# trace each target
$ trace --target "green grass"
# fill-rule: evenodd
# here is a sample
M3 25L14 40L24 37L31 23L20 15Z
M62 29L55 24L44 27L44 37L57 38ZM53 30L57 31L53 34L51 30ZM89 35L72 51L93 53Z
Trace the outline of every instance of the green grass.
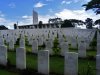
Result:
M95 75L95 65L96 65L94 60L89 59L85 58L86 59L79 59L78 63L79 75L86 75L88 72L89 69L91 71L88 73L93 73L90 75ZM50 59L50 64L49 62L50 68L50 72L58 75L58 74L62 75L64 72L64 57L56 56L51 56ZM27 68L31 68L32 69L37 70L37 64L38 66L37 61L37 55L27 54L26 62L27 64ZM15 61L16 63L15 57L16 59L16 55L15 52L8 52L8 58L11 63L11 64L15 65L16 64ZM91 52L90 52L91 54L93 53ZM90 65L91 68L89 68Z
M92 51L94 50L89 50L91 51L87 51L87 56L91 56L95 57L96 55L96 50Z
M8 52L8 59L11 64L14 65L16 64L16 53L14 52Z
M86 73L91 73L87 75L97 75L94 73L96 72L95 67L96 69L95 64L96 66L95 60L87 59L89 58L81 59L79 57L78 66L78 71L79 75L86 75L88 74ZM50 66L50 72L51 74L54 73L52 74L62 75L64 72L64 57L56 56L52 56L51 55L49 64ZM33 69L37 71L37 64L38 66L37 61L38 63L37 59L37 55L31 54L27 54L26 57L27 68ZM8 58L11 64L14 65L16 64L16 53L14 52L10 52L9 50L8 54ZM87 50L87 57L93 56L94 58L96 55L96 50ZM14 73L12 72L7 72L9 71L5 72L2 71L7 71L5 70L1 70L2 72L0 72L0 75L4 73L4 75L10 75L8 74L12 75ZM28 46L30 45L26 46L26 50L27 52L31 52L32 50L32 46ZM78 52L78 50L73 48L69 48L71 49L68 51L73 52ZM15 45L15 47L20 47L17 45Z
M78 67L79 71L79 75L96 75L96 69L95 71L96 67L96 64L94 60L83 59L79 59L78 65L80 65Z
M62 74L64 73L64 58L59 57L55 56L51 56L53 57L50 57L50 71L51 73Z
M0 75L19 75L17 73L11 72L8 71L3 69L4 70L0 69Z
M29 55L29 53L26 57L26 59L27 67L33 69L37 70L37 63L38 65L37 60L37 55L31 55L33 54Z

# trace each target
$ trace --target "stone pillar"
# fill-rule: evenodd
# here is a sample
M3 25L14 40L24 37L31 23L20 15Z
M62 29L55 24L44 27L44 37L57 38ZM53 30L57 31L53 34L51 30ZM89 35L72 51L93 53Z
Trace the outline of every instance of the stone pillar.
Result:
M72 52L68 52L67 54L66 52L65 59L64 71L64 75L78 75L78 53Z
M41 73L45 75L49 75L49 51L48 50L42 51L42 50L38 52L38 72Z
M26 69L26 52L24 48L17 48L16 51L16 67L19 69Z

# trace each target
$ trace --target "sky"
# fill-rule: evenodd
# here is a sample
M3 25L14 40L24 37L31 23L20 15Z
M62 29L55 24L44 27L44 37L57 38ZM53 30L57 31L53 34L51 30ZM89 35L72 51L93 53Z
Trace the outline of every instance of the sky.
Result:
M43 23L47 23L49 18L54 18L58 17L63 19L61 20L68 19L79 19L84 21L85 19L89 17L90 18L92 18L95 22L95 20L100 19L100 15L96 15L92 10L88 11L85 11L85 8L81 6L84 4L90 1L91 0L1 0L0 3L0 25L4 25L9 28L12 29L13 29L14 22L15 24L18 20L18 25L27 25L32 24L32 14L33 8L37 13L38 11L38 15L39 21L43 21Z

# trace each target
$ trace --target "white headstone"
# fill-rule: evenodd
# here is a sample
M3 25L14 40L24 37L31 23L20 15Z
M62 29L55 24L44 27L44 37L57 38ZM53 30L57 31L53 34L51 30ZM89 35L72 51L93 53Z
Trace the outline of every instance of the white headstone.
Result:
M39 46L43 45L43 37L41 35L38 39L38 44Z
M42 51L42 50L38 52L38 72L46 75L49 75L49 51L47 50Z
M75 37L75 36L71 38L71 47L73 48L77 48L77 41Z
M25 47L25 40L24 39L20 39L20 47L26 48Z
M52 41L49 39L50 40L46 40L45 44L46 46L46 50L49 50L49 54L51 54L52 56L53 52L52 49L53 45Z
M78 53L79 57L83 57L82 58L86 57L86 43L84 41L80 41L78 44Z
M9 48L10 50L14 50L14 40L11 40L9 43Z
M96 75L100 75L100 54L98 55L96 55Z
M68 52L67 54L66 52L65 59L64 71L64 75L78 75L78 53L72 52Z
M0 45L4 45L4 40L2 36L0 34Z
M26 52L24 48L17 48L16 51L16 67L19 69L26 69Z
M100 44L97 40L97 55L100 54Z
M37 53L38 51L38 41L37 40L33 40L32 47L32 53Z
M0 64L2 65L6 65L7 63L7 47L3 46L0 46Z
M65 56L65 53L69 51L68 42L62 42L61 45L61 55L64 56Z

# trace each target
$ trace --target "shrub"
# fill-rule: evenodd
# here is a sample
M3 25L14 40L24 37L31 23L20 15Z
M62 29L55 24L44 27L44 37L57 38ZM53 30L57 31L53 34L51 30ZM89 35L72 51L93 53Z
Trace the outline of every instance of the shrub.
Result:
M60 51L59 44L57 37L55 37L53 44L54 44L53 49L53 51L55 55L59 55Z

